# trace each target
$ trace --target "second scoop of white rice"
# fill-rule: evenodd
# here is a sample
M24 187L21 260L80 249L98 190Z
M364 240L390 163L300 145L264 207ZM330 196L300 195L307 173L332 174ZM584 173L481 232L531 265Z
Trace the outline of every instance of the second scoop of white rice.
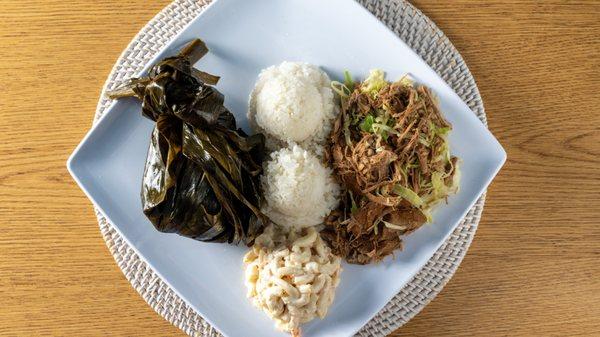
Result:
M272 221L282 226L297 228L309 227L321 224L324 218L338 205L339 187L333 178L331 170L323 165L316 156L297 145L294 145L272 153L270 159L265 166L261 182L266 203L263 207L263 211L270 217Z

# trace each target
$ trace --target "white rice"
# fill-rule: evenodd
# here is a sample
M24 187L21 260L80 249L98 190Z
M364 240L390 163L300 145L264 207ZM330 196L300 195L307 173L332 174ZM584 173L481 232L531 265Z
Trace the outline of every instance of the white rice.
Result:
M254 89L250 97L248 117L253 128L267 137L267 149L274 150L295 143L320 155L323 151L321 146L330 132L332 123L336 113L333 100L333 94L327 74L315 66L306 63L285 61L279 65L266 68L260 74Z
M261 178L261 183L266 203L262 208L264 213L274 222L279 225L294 228L301 228L319 225L323 220L338 204L339 187L333 178L331 169L325 167L316 156L297 145L293 144L292 146L272 153L264 168L264 172Z

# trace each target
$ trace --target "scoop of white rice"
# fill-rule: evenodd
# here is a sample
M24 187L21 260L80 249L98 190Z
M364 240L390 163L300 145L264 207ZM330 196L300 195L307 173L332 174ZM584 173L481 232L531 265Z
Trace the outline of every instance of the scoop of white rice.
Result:
M330 131L332 122L335 117L333 97L333 93L330 87L330 80L326 73L315 66L305 63L285 61L279 65L266 68L260 74L250 99L249 119L258 131L264 133L268 139L274 137L275 141L268 142L267 146L273 149L280 147L277 141L287 143L295 142L307 149L313 148L315 143L322 143Z
M266 163L261 182L266 203L263 207L263 212L270 217L272 221L280 225L295 228L300 228L314 226L322 223L324 218L338 205L339 187L333 179L331 170L323 165L315 155L294 144L288 148L284 148L271 154L270 160Z

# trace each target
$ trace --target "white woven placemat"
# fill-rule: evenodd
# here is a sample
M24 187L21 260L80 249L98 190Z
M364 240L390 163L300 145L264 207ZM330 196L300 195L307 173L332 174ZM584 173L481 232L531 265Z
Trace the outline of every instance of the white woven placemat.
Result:
M487 125L483 104L476 84L462 57L445 36L424 14L410 4L402 0L358 0L361 4L374 14L424 59L457 93L468 105L483 123ZM485 196L482 196L449 238L415 277L369 322L359 331L358 336L385 336L406 323L419 312L438 294L454 273L465 255L474 236L483 210ZM96 210L101 232L112 255L128 280L150 306L167 320L191 336L215 337L221 335L179 298L127 244L98 210ZM95 121L104 113L110 102L104 98L104 90L111 89L118 83L138 73L148 61L196 16L200 13L211 0L176 0L164 9L143 28L124 51L115 65L106 83L96 111Z

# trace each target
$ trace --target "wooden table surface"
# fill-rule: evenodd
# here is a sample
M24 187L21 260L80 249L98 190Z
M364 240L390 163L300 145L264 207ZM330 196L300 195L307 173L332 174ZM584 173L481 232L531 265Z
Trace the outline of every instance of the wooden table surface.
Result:
M508 162L489 189L484 215L472 247L453 279L428 307L393 336L600 336L600 1L451 1L419 0L414 3L440 26L464 56L482 92L491 130L508 151ZM170 1L136 0L46 1L2 0L0 4L0 336L183 336L181 332L157 315L130 286L111 257L98 230L91 204L66 172L65 160L89 128L100 90L118 56L139 29Z

